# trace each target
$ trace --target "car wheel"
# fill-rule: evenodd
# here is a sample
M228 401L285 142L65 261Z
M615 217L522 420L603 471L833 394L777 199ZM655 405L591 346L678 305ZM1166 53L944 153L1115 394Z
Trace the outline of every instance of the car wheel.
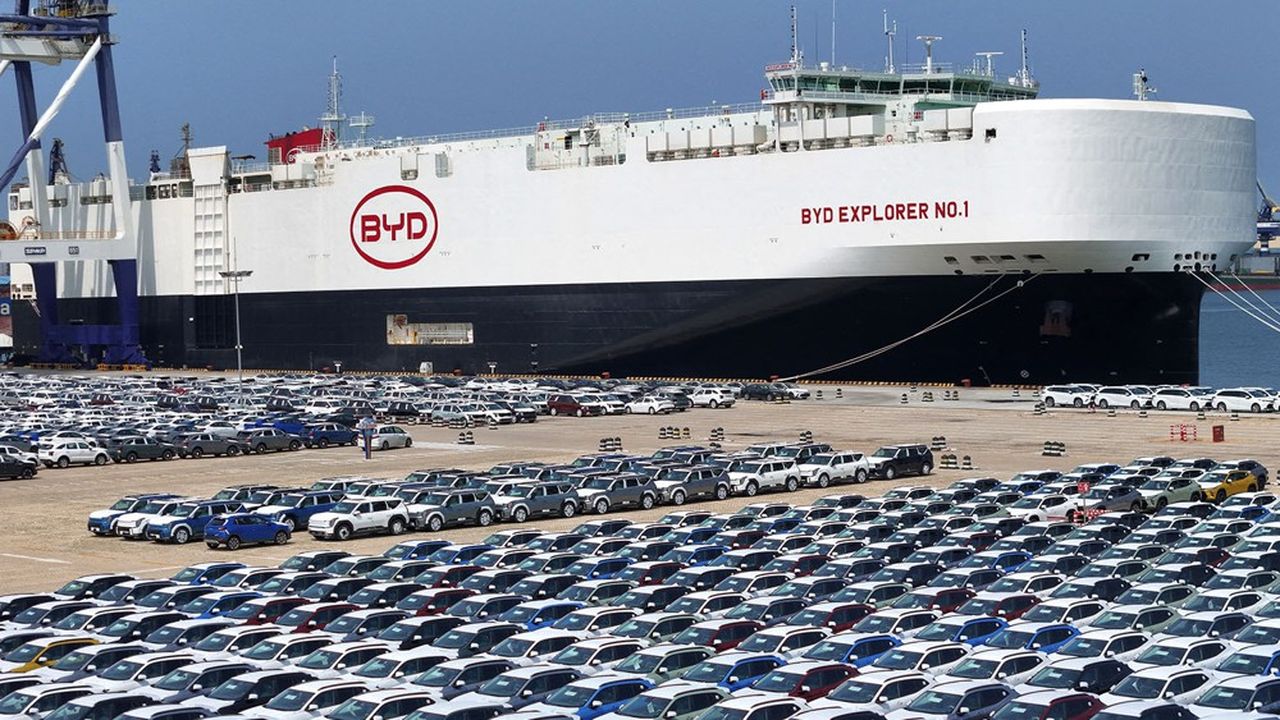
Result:
M282 545L287 544L290 538L288 532L281 530L276 533L274 537L274 541L276 545Z
M558 415L558 410L553 407L549 409L548 413L550 416L554 416Z
M254 449L255 452L259 454L265 454L267 448L265 443L259 443Z
M518 523L522 523L526 521L528 517L528 512L526 508L522 507L517 507L512 514L512 519Z
M828 474L824 472L825 473L820 473L817 479L818 485L821 488L825 488L829 487L830 483L830 479Z
M133 463L137 461L138 457L137 453L131 451L125 455L125 462L129 463Z
M438 515L434 515L427 519L427 528L433 532L439 532L444 526L443 518Z
M1254 493L1252 492L1257 492L1258 488L1255 484L1250 484L1247 489L1247 492Z
M1105 399L1100 399L1097 404L1102 409L1107 409L1109 406L1109 402Z
M1130 403L1130 408L1134 410L1136 410L1140 409L1140 403L1135 400Z
M569 502L571 503L566 503L562 506L561 515L566 518L573 517L577 511L576 504Z
M288 448L292 451L296 451L299 450L301 446L301 442L295 439L296 440L290 440Z
M385 451L389 449L389 445L387 441L383 440L379 446L379 450Z
M785 481L785 487L787 492L795 492L798 487L798 480L794 477L787 477Z
M653 495L647 493L642 495L640 504L643 509L647 510L652 508L655 504L655 499Z
M925 462L921 467L920 471L922 475L929 475L932 471L932 464Z
M1227 407L1225 403L1226 402L1219 402L1217 408L1218 412L1225 412L1227 411Z
M672 504L679 506L684 504L686 499L684 491L678 491L678 490L673 493L671 498Z
M240 455L243 450L240 446L233 444L227 447L226 454L229 456L236 456Z
M891 465L886 467L884 471L884 476L886 480L892 480L896 478L897 472L895 468Z
M1198 402L1193 401L1189 405L1189 409L1194 412L1198 412L1200 410L1200 406Z
M241 546L241 539L234 535L227 537L226 544L227 549L233 551L238 550Z
M715 409L719 407L719 402L715 399L711 399L708 404L708 408Z
M1225 489L1219 489L1215 495L1215 501L1218 503L1222 503L1226 499L1227 495Z
M185 544L189 542L191 538L190 530L184 527L179 527L174 532L172 537L176 544Z
M609 502L605 499L600 499L593 505L594 509L597 514L603 514L607 513L609 508Z
M413 442L412 438L407 437L405 441L405 446L403 447L407 448L412 447Z
M854 478L856 484L861 484L865 483L868 479L868 472L864 469L860 469L856 471Z
M648 414L653 415L657 413L657 408L652 406L647 410Z
M63 456L58 458L56 463L58 467L64 469L68 467L70 463L69 457Z
M1085 405L1083 399L1079 398L1075 398L1072 403L1074 408L1081 408Z
M161 458L166 461L172 460L174 457L174 451L166 449L162 454Z
M728 498L729 494L729 488L724 485L717 485L715 491L715 498L718 500L724 500Z
M1167 410L1167 404L1162 400L1156 402L1157 409L1162 411Z
M749 497L753 497L757 495L759 490L758 485L754 480L748 482L745 488L745 494Z
M1053 407L1057 404L1053 397L1049 396L1046 396L1043 401L1044 405L1047 407Z
M202 457L204 453L203 449L198 446L191 449L190 452L191 457L198 459ZM229 446L227 450L228 454L232 454L232 450L234 446Z
M104 465L108 462L108 457L104 454L100 454L95 457L94 464L100 466Z
M1167 504L1167 498L1161 497L1157 500L1155 508L1157 512L1163 509Z
M1197 491L1191 495L1191 502L1199 502L1203 501L1203 494Z
M215 542L206 542L205 544L209 550L217 550L219 547L219 543Z
M24 479L29 479L34 477L36 473L33 468L28 467L23 470L21 477Z
M582 417L584 413L584 411L582 408L578 408L575 412L575 416L578 417Z
M1131 512L1138 512L1142 509L1142 505L1141 501L1134 501L1129 508Z
M319 448L325 449L329 447L329 442L328 438L322 437L318 442Z
M334 535L336 539L344 541L350 539L353 533L353 529L351 525L347 523L340 523L335 529Z
M288 528L289 532L294 532L297 528L296 520L291 516L286 515L280 518L279 522L284 525Z
M478 524L483 527L491 525L493 520L493 516L491 511L487 509L483 509L478 512L477 520Z
M403 519L399 517L394 517L389 521L388 529L391 535L398 535L403 533L405 529L405 523Z
M1250 408L1251 412L1256 413L1261 413L1261 408L1258 403L1253 403Z

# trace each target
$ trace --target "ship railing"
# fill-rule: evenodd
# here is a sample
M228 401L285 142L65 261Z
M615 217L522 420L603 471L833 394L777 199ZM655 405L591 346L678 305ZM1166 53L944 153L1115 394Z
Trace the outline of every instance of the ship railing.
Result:
M392 149L402 147L518 137L548 131L579 129L593 125L683 119L768 111L768 107L756 101L744 103L722 104L636 113L616 112L602 112L571 119L542 121L534 125L503 129L475 131L345 142L334 145L318 145L299 147L299 153L316 153L357 149Z
M949 62L935 62L930 65L918 63L899 65L897 69L902 74L930 74L949 73L953 72L953 64Z
M33 241L37 240L44 241L73 240L106 240L114 238L116 234L114 230L61 230L57 231L42 230L38 232L30 231L21 233L12 240Z

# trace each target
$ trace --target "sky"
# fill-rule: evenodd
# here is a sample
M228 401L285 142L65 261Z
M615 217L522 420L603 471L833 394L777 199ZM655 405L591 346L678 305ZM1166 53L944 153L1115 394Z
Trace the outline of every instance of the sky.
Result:
M568 118L601 111L642 111L748 101L758 98L764 65L789 58L789 2L772 0L385 0L349 3L332 0L117 0L115 62L130 175L145 179L149 151L158 149L165 164L180 149L180 126L190 122L197 145L227 145L234 154L265 155L266 136L315 125L326 104L327 76L335 54L344 80L344 112L376 115L372 136L395 137L532 125L543 118ZM1257 119L1260 180L1280 197L1280 83L1276 81L1274 40L1280 21L1280 0L974 0L836 0L836 64L880 69L886 52L880 11L885 7L898 24L897 60L919 62L924 58L917 34L942 35L934 59L968 65L977 51L1004 51L996 72L1009 75L1018 68L1018 31L1028 29L1031 67L1046 97L1130 97L1132 72L1144 66L1161 100L1242 106ZM64 138L72 175L86 180L105 166L96 89L89 74L46 136ZM831 59L831 0L797 0L800 43L809 61ZM13 80L0 77L0 140L14 148L21 142ZM37 67L35 76L42 103L48 104L71 67Z

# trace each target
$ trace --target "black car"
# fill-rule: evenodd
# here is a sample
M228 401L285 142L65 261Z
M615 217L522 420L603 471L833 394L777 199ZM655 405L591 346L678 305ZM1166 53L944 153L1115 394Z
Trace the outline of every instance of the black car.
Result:
M4 455L0 455L0 478L9 479L22 479L31 478L36 475L37 471L35 464L22 461L12 456Z
M235 456L241 454L244 450L244 446L237 441L226 437L210 433L198 433L185 436L178 440L176 444L177 451L180 457L200 458L206 455L215 456Z
M884 446L875 451L868 459L872 465L872 475L890 480L907 475L929 475L935 466L933 456L929 446L922 444Z
M118 438L108 448L109 454L116 463L132 463L141 459L152 460L170 460L177 456L177 449L172 443L164 442L148 436L128 436Z
M270 451L297 450L302 447L302 439L298 436L273 428L259 428L238 433L238 439L248 453L250 451L261 454Z

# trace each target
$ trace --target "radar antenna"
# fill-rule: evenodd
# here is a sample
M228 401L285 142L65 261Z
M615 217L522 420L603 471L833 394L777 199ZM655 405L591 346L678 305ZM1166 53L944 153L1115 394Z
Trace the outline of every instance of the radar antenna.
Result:
M925 45L926 55L926 59L924 69L924 74L932 74L933 70L932 49L934 43L943 39L942 36L930 35L920 35L915 38L920 41Z
M882 10L883 22L883 31L887 41L887 51L885 68L885 72L891 74L896 72L894 56L894 40L897 33L897 24L895 19L891 25L887 15L887 9Z
M1000 51L983 51L975 53L976 57L984 58L984 63L981 70L981 73L989 77L994 77L994 69L993 58L1005 54Z
M375 116L366 113L362 111L357 115L350 118L348 125L357 131L357 142L362 145L366 142L367 130L375 125Z

